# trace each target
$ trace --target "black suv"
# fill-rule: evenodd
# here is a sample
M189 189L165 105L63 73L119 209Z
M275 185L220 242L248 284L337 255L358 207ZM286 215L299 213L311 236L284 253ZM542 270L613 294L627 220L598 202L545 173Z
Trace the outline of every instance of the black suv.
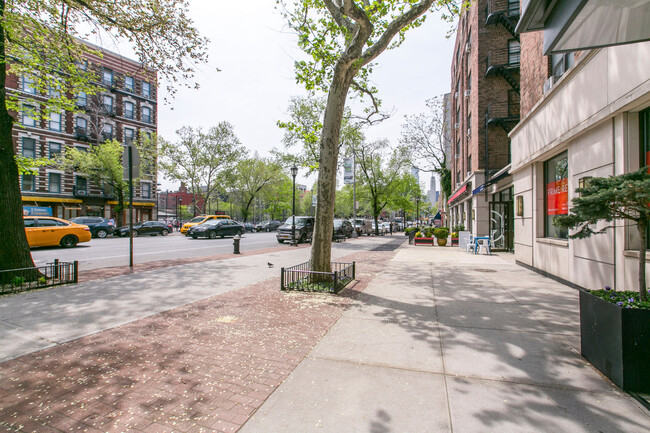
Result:
M333 239L349 238L352 237L352 233L355 231L350 221L343 219L334 219L333 230Z
M99 238L105 238L109 235L113 234L115 228L114 224L110 223L110 220L105 218L88 216L81 217L76 217L71 219L70 221L79 224L86 225L90 228L91 236Z
M295 235L297 243L305 242L312 237L314 226L314 217L310 216L295 216ZM292 241L292 233L293 217L289 217L279 228L278 226L276 237L279 243L284 243L285 240Z
M282 222L278 221L268 221L257 224L254 229L258 232L264 231L267 232L274 231L283 224Z

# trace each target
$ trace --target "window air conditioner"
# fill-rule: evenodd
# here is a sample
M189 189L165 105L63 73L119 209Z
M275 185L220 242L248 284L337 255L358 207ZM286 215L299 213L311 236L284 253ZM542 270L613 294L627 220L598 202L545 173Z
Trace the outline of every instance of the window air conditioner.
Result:
M466 43L465 48L465 52L468 53L471 51L471 43L467 42L469 43Z
M458 129L459 128L459 124L457 121L454 125L454 129Z
M465 90L464 95L465 97L469 97L471 93L471 90Z
M76 195L81 196L85 196L87 192L84 190L77 190L76 193Z
M458 92L455 92L454 95L454 97L457 101L458 97Z
M559 77L554 75L554 76L549 77L549 79L544 83L543 88L543 93L544 95L548 94L559 78Z
M467 136L471 136L471 128L468 128L467 131Z
M470 177L472 173L471 171L467 171L466 175L466 179Z

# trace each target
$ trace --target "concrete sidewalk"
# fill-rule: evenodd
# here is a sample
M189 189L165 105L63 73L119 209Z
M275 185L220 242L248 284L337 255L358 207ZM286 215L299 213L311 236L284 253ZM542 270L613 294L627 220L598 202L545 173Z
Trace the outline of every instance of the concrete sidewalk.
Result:
M614 386L579 355L578 292L516 265L510 258L467 254L451 248L405 246L383 271L355 301L320 342L242 428L241 432L488 432L650 432L650 415L640 404Z

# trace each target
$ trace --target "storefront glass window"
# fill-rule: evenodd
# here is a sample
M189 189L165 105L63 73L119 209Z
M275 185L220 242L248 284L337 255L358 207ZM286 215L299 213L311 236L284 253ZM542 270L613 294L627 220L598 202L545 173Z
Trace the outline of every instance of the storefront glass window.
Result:
M566 239L568 234L568 230L563 228L558 228L553 225L553 220L556 216L568 214L568 158L567 151L545 162L544 168L545 188L545 204L544 208L545 224L545 237Z
M644 166L648 167L648 173L650 173L650 109L646 109L646 110L640 113L641 132L640 149L641 153L640 158L640 166ZM647 225L648 231L646 234L647 244L646 248L650 248L650 222L649 220Z

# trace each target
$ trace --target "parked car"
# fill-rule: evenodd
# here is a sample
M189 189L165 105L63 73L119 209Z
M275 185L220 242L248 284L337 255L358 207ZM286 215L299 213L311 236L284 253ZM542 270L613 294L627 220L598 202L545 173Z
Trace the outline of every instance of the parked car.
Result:
M241 235L245 233L245 227L241 224L235 221L228 219L211 219L203 223L192 227L188 231L188 236L196 239L199 237L205 237L210 239L214 239L218 237Z
M159 234L163 236L167 236L170 232L169 226L165 223L158 221L141 221L133 224L133 238L142 235L148 235L155 236ZM129 236L129 225L118 228L114 233L115 235L120 236Z
M70 221L77 224L89 226L92 237L105 238L109 235L113 234L115 227L114 223L111 223L109 219L98 217L88 216L79 217L73 218Z
M362 219L354 219L353 222L354 228L358 235L360 236L364 234L369 236L372 232L372 223L370 220Z
M185 234L186 235L190 227L203 223L209 220L216 219L230 219L229 215L201 215L193 218L189 221L187 223L183 224L180 230L181 234Z
M391 233L391 224L393 223L388 222L385 222L381 223L381 230L388 234ZM393 226L393 231L396 231L395 226Z
M25 230L29 247L54 246L60 246L68 248L74 247L80 242L89 242L91 239L91 232L88 226L53 217L37 216L39 217L26 216L24 219Z
M354 229L350 221L343 219L334 219L333 238L342 237L351 238L354 231Z
M246 231L251 232L255 231L255 229L256 225L250 222L247 222L243 223L239 222L239 224L243 225Z
M298 243L305 242L312 237L314 225L314 217L308 216L295 216L295 238ZM278 226L276 237L279 243L282 243L286 240L292 241L292 228L294 217L289 217L279 228Z
M267 232L274 231L283 224L281 221L265 221L267 222L262 222L256 225L255 226L255 230L258 232L263 231Z
M376 226L374 221L372 221L372 234L374 234L378 233L379 235L383 235L389 232L389 227L383 225L384 223L379 222L377 227L377 224ZM375 229L378 227L378 231Z

